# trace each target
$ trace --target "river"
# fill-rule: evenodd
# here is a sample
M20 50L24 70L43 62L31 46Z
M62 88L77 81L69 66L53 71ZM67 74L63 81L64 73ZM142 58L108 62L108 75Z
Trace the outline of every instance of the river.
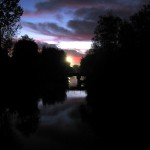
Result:
M52 105L43 106L41 101L40 100L38 106L40 111L39 116L39 123L37 129L34 133L29 136L24 136L18 131L16 131L16 137L15 137L20 146L19 150L60 150L58 149L65 150L75 150L79 149L86 150L90 148L92 149L96 138L93 133L89 127L87 123L83 122L80 115L80 106L86 102L85 100L86 94L84 91L68 91L67 94L67 98L63 103L59 103Z

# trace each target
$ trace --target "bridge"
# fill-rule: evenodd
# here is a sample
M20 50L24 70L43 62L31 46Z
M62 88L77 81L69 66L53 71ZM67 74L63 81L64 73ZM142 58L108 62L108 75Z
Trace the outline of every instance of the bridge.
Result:
M69 79L69 90L85 90L86 89L85 86L85 75L78 73L71 73L67 75Z

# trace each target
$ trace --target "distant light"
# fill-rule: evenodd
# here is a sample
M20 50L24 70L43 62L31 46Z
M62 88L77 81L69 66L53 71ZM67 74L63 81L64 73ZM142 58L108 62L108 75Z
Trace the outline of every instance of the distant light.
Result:
M70 63L71 65L73 61L73 58L70 56L67 56L66 59L66 61Z

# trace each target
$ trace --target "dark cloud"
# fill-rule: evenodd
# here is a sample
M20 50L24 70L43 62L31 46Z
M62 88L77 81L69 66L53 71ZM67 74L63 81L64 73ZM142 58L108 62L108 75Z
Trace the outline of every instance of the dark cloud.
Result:
M61 27L54 23L38 23L24 22L23 25L28 27L31 28L31 29L43 34L46 35L52 34L52 35L56 34L57 35L71 34L71 32L63 27Z
M77 34L92 34L96 24L94 24L96 23L92 21L80 20L70 20L68 23L68 27L69 27Z
M148 2L149 0L109 0L69 0L46 0L48 1L43 1L35 3L35 7L33 11L29 10L24 10L24 16L31 16L29 17L36 16L40 16L41 14L50 12L51 13L56 13L60 15L62 13L61 10L65 10L69 9L73 11L69 11L72 13L75 12L72 10L77 10L78 11L74 14L79 17L86 15L85 14L85 13L87 14L86 16L93 14L96 14L102 15L111 10L114 14L118 14L121 16L127 16L131 14L137 10L138 7ZM90 14L89 13L91 12L91 14ZM81 15L80 13L81 11Z
M67 7L75 8L79 7L83 7L83 6L85 7L97 4L100 2L104 2L104 0L60 0L62 1L58 0L48 0L44 2L40 2L35 5L36 9L39 11L52 11L56 10L58 11L60 9Z
M48 15L47 11L51 15L55 16L57 20L61 24L51 23L53 22L38 23L24 22L23 25L33 30L34 32L53 37L55 41L90 41L93 36L93 33L99 16L103 15L109 12L110 13L126 18L131 15L144 3L148 1L149 0L94 0L44 0L46 1L37 2L35 5L35 9L33 12L25 10L24 16L34 17L44 13ZM63 26L61 23L63 19L67 19L63 22L65 22L66 26ZM71 21L68 16L68 15L71 15Z
M61 27L54 23L41 23L38 25L43 26L46 28L44 29L51 30L53 33L58 34L70 34L70 31L66 29L63 27Z
M75 17L78 18L84 18L85 20L89 20L94 21L98 20L98 17L104 15L108 13L108 12L121 17L123 18L127 18L137 11L144 3L142 0L135 0L133 1L123 0L107 1L107 2L99 0L100 3L99 4L95 6L96 5L91 5L91 7L85 7L77 9L74 13Z
M99 8L103 5L104 7L104 4L106 8L112 5L129 6L135 6L135 7L140 4L143 3L143 0L131 0L133 1L129 0L106 0L108 1L104 0L60 0L62 1L58 0L48 0L46 1L37 3L35 6L38 11L53 11L57 10L57 11L61 9L70 7L71 8L80 8L95 7L99 7Z
M78 41L91 40L92 36L92 32L89 33L89 29L91 29L91 25L93 28L93 23L86 22L82 21L77 21L73 20L68 23L68 27L71 29L65 28L54 23L35 23L27 22L23 22L23 25L31 29L35 32L38 33L49 36L53 37L56 41L61 41L59 40L67 41L71 41L73 40Z
M74 13L76 18L81 17L79 18L84 18L86 20L96 21L98 18L98 16L103 15L107 12L104 10L102 12L102 10L98 8L92 9L94 8L82 8L77 10L76 9L75 13Z
M127 2L126 5L122 5L118 3L114 4L113 3L108 5L106 4L102 4L97 7L83 8L77 9L74 14L76 18L84 18L85 20L89 20L94 21L98 19L98 16L102 16L108 13L111 13L115 15L119 16L123 18L127 18L137 11L137 8L138 10L140 6L141 7L140 3L136 3L134 6L132 2L130 5Z

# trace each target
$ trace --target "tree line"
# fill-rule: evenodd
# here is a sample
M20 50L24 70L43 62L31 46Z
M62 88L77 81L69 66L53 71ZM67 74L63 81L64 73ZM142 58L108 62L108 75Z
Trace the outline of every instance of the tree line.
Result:
M65 61L66 53L62 50L56 49L58 48L44 47L42 48L42 52L38 52L38 46L34 40L25 35L19 40L15 43L13 50L11 58L5 49L1 50L0 66L2 74L1 75L1 90L2 88L1 97L1 101L2 105L0 106L5 106L4 109L13 107L19 107L16 109L21 109L20 111L24 111L20 106L21 104L25 110L28 105L35 105L35 104L39 98L42 98L44 103L54 103L58 101L63 101L65 98L66 91L68 88L68 83L67 72L70 67L68 63Z
M116 146L121 144L122 146L127 147L131 144L132 146L138 144L139 141L143 141L142 137L140 137L144 131L144 125L142 125L146 123L146 103L147 89L146 85L148 80L148 68L149 56L148 52L150 48L150 4L143 6L140 10L131 16L126 20L117 16L111 14L107 14L99 17L94 33L92 48L87 52L86 57L81 60L81 67L80 65L81 72L86 75L87 104L86 108L87 116L85 116L92 127L96 134L107 142L109 146L115 145Z
M58 103L63 102L66 98L66 92L68 89L68 78L67 73L71 66L65 61L66 53L62 50L55 48L48 47L44 47L39 51L37 43L32 39L25 35L15 43L13 50L9 56L8 52L5 48L1 48L0 59L0 68L1 72L0 77L0 90L1 88L0 97L0 135L3 140L2 144L3 143L9 143L8 148L10 145L18 149L14 146L19 146L15 142L15 138L13 139L14 134L12 128L12 120L15 115L15 127L22 133L26 136L28 136L37 130L39 119L39 113L38 102L41 98L44 105ZM5 147L8 146L4 144Z

